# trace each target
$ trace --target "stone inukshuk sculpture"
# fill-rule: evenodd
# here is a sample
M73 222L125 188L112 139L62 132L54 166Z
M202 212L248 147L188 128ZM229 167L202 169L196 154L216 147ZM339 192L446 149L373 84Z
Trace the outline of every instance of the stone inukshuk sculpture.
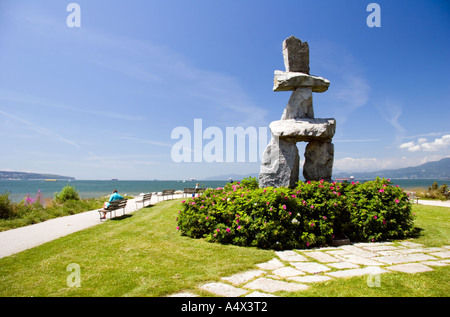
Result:
M298 153L297 142L308 142L305 151L305 162L303 168L303 175L306 180L331 180L334 154L334 146L331 142L335 132L336 123L335 119L315 119L312 98L312 92L325 92L331 83L323 78L309 75L309 44L292 36L283 41L283 53L286 72L275 70L274 86L273 91L293 91L280 120L271 122L270 127L272 138L265 150L262 161L259 177L260 187L277 186L293 187L299 179L299 169L300 159Z

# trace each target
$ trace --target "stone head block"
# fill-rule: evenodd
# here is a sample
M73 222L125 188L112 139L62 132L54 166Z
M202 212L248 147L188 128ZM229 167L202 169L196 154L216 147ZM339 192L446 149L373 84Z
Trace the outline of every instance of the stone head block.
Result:
M307 42L303 42L295 37L291 36L283 41L283 54L286 71L291 72L300 72L308 74L310 70L309 65L309 46Z

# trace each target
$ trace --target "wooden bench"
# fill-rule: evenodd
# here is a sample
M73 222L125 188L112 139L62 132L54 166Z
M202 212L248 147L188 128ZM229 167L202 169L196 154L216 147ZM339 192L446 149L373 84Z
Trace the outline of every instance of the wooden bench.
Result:
M183 195L184 196L185 194L187 198L187 195L192 194L204 192L207 189L203 188L184 188Z
M142 196L141 200L134 201L136 202L136 208L138 204L139 203L143 203L143 208L145 205L145 201L151 201L152 193L147 193Z
M167 196L171 195L173 200L173 196L175 192L175 190L171 189L169 190L163 190L161 194L161 195L163 198L164 201L164 197Z
M110 220L112 217L113 210L116 218L116 210L121 209L123 209L123 215L125 215L125 208L127 203L127 199L123 199L121 200L117 200L110 202L108 207L107 208L103 208L98 210L100 216L100 220L107 218L105 213L110 212ZM102 217L102 215L103 214L106 216Z

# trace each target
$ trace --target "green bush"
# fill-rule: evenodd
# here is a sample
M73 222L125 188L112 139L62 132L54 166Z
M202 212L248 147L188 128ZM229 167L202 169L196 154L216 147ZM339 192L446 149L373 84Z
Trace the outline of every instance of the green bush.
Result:
M6 192L2 194L0 194L0 219L8 219L12 217L14 213L13 205L10 200L9 198L9 194L10 193Z
M58 194L58 192L54 194L54 198L56 202L61 203L63 203L70 200L80 200L78 191L74 186L66 185Z
M389 181L378 179L363 184L355 183L348 184L320 182L299 182L295 189L281 188L260 188L255 185L256 179L245 179L240 183L227 184L224 188L210 189L206 190L203 195L183 201L177 220L179 229L183 235L195 238L204 238L208 241L263 248L278 249L304 248L329 244L337 234L345 234L355 241L376 241L395 238L402 238L412 234L413 220L410 203L406 194L400 188L391 186Z

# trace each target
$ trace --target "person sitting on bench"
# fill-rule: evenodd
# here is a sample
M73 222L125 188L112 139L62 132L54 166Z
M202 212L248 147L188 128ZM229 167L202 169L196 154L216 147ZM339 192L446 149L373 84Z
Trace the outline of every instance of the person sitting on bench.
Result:
M109 201L104 203L103 208L104 209L106 209L110 204L110 202L118 200L121 200L125 198L121 196L116 189L114 189L111 196L110 195ZM107 212L105 210L104 215L101 219L106 219L106 214Z

